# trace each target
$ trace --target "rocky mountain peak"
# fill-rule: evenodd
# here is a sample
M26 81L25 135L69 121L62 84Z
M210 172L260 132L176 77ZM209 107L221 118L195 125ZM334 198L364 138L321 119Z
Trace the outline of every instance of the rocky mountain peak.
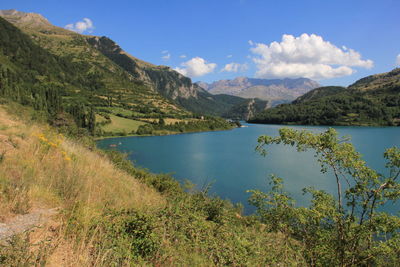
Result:
M0 16L15 24L29 24L33 26L48 25L50 25L50 23L46 18L39 14L35 13L29 13L18 11L14 9L9 9L11 10L0 10Z
M306 78L299 78L293 79L289 78L279 79L265 79L242 77L237 77L230 80L221 80L209 84L202 82L197 82L198 85L213 94L227 94L250 99L257 98L269 101L270 104L274 105L286 102L289 102L295 99L301 95L311 90L320 86L317 82Z

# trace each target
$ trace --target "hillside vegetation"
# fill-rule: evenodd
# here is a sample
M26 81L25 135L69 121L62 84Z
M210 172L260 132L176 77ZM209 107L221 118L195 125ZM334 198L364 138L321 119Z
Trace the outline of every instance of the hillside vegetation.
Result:
M22 121L8 112L18 110L18 116L28 118L32 116L32 110L14 104L0 105L0 222L7 224L20 214L33 214L36 210L57 208L58 212L43 226L15 236L7 242L7 246L0 246L0 265L11 266L39 265L52 266L123 266L142 265L215 266L230 265L262 266L285 262L289 264L301 264L303 260L300 251L301 245L293 240L285 238L279 233L263 232L265 226L252 217L241 216L240 208L218 198L208 197L206 192L193 191L188 184L185 192L175 180L166 175L154 175L134 167L122 156L114 152L100 152L88 143L84 145L64 136L45 124Z
M323 172L330 168L337 175L338 193L336 197L314 188L307 188L302 191L311 195L310 207L298 207L282 187L283 180L272 175L270 192L251 191L250 203L258 209L256 215L248 216L241 215L241 208L217 197L209 197L206 189L197 192L191 184L181 185L169 175L156 175L135 167L122 155L113 151L100 151L95 148L90 138L75 139L64 135L39 120L34 110L10 102L0 107L0 234L7 230L7 225L41 214L48 219L35 227L16 233L5 239L0 235L0 265L11 266L41 265L48 266L234 266L394 266L399 262L400 234L400 218L378 211L389 200L397 200L400 195L400 187L396 179L400 176L400 152L398 148L387 149L384 156L387 161L387 175L380 174L367 167L352 145L339 138L334 129L318 134L281 128L279 137L260 136L258 150L265 155L264 145L283 143L296 146L299 151L314 150L319 161Z
M68 70L79 74L80 78L74 83L67 77L63 80L71 85L64 91L71 97L86 105L101 106L115 106L135 113L135 118L155 118L161 116L165 118L186 118L193 117L192 111L204 115L220 116L235 106L235 102L248 102L248 100L238 97L232 103L231 98L225 99L219 99L200 88L197 84L193 84L190 79L165 66L157 66L139 59L127 53L112 40L106 37L91 36L78 34L53 25L39 14L21 12L14 10L0 10L0 15L19 28L32 39L36 45L69 63ZM240 116L241 120L246 117L246 112ZM58 71L57 67L54 71Z
M315 89L300 97L290 104L283 104L255 115L249 122L259 123L294 124L319 125L351 125L374 126L400 126L400 69L395 69L390 72L369 76L358 81L347 88L339 87L323 87Z
M147 124L148 120L157 121L161 119L176 119L191 122L198 118L203 117L203 123L196 127L196 131L221 130L233 128L235 126L222 119L211 117L204 117L191 113L152 90L142 81L135 79L87 43L85 37L47 24L48 29L44 33L32 30L31 27L23 28L32 35L32 38L0 17L0 96L31 106L47 114L50 122L54 125L71 129L76 126L76 132L85 129L93 135L102 136L136 134L139 126ZM159 131L158 134L185 132L185 128L181 127L175 131Z
M225 94L215 95L211 94L202 88L196 83L192 83L191 79L182 75L169 67L165 66L157 66L140 60L127 53L118 45L112 40L104 36L102 37L87 37L89 43L104 55L127 72L137 79L143 81L154 90L159 92L161 95L170 100L193 112L202 114L222 116L229 118L240 119L247 119L249 111L239 107L248 104L251 100ZM266 107L268 102L254 97L256 102L263 103L257 107L257 112L262 111ZM232 116L230 112L232 110L235 112Z

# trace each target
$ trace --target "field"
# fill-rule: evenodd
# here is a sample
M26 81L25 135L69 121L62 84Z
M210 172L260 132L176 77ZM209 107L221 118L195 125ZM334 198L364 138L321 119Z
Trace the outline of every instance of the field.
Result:
M136 131L140 125L145 125L146 123L144 122L128 119L120 117L113 115L109 115L112 122L101 127L105 132L118 133L124 132L129 133L133 132L131 131Z

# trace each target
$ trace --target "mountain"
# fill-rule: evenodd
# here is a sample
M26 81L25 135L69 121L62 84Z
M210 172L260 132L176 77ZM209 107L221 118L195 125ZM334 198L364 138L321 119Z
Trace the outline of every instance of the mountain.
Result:
M247 119L250 110L242 110L240 115L235 106L240 103L242 105L246 105L251 101L238 97L219 97L209 93L197 84L192 82L190 78L184 76L167 66L157 66L140 60L123 51L120 46L110 39L106 37L88 37L88 43L98 50L111 60L129 73L134 77L144 82L154 90L159 92L162 95L189 110L198 113L204 113L232 118ZM262 111L268 103L261 100L254 100L261 104L257 107L257 111ZM233 116L230 115L229 110L235 111Z
M346 88L334 86L317 88L298 98L290 104L283 104L259 113L249 120L249 122L258 123L295 124L318 125L356 125L367 126L371 125L384 126L400 126L400 67L389 72L368 76L357 81L353 84Z
M10 16L17 16L22 19L24 32L0 17L0 96L1 102L10 100L32 107L38 111L35 116L42 117L52 124L61 128L70 135L84 135L88 132L94 135L101 136L136 134L165 134L197 131L230 129L234 126L222 118L206 117L193 114L172 101L167 99L151 88L143 81L134 77L114 63L97 50L89 45L84 37L47 24L42 17L18 12L10 11L1 13ZM34 29L41 29L44 22L47 28L43 33Z
M204 89L213 94L227 94L247 98L257 98L268 101L273 106L280 103L289 102L306 93L311 90L320 86L317 82L306 78L288 79L290 78L280 79L256 79L244 77L238 77L232 80L221 80L208 84L204 82L198 82L197 84Z
M14 10L1 10L0 15L19 29L15 29L5 21L1 19L2 33L2 46L3 52L0 56L1 68L4 74L3 79L12 80L5 75L24 78L15 78L15 83L7 90L12 91L17 87L26 89L25 102L30 102L32 92L25 88L36 86L41 87L48 83L47 87L53 87L55 82L59 88L56 95L64 100L63 110L74 109L75 106L80 106L78 113L83 113L89 116L90 107L96 107L96 116L101 122L113 120L115 115L131 120L157 119L161 117L185 120L186 122L195 116L192 112L211 115L222 115L235 106L238 101L244 103L249 100L238 98L233 101L231 98L218 98L208 93L197 85L192 83L190 79L165 66L155 66L130 55L124 51L113 41L106 37L99 37L79 34L53 25L41 15L33 13L27 13ZM43 58L49 58L48 62L38 57L43 54L47 55ZM82 125L88 124L88 119L82 119ZM240 118L246 118L246 114L242 114ZM24 80L29 75L29 82ZM128 132L138 127L129 128ZM35 70L32 65L38 65ZM21 40L20 44L14 40Z

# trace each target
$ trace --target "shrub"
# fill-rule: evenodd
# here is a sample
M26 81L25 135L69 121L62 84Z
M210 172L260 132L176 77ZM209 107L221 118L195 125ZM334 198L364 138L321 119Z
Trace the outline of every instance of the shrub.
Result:
M336 131L331 128L325 132L318 134L285 128L280 130L278 137L260 136L258 149L262 154L266 154L265 145L282 143L296 147L298 151L314 150L323 173L332 170L336 181L337 192L335 197L323 191L310 188L303 189L304 193L312 194L312 201L309 208L296 207L292 198L283 190L282 179L272 176L272 191L265 193L254 190L249 202L254 205L261 220L269 226L270 231L281 232L288 236L300 240L305 246L304 255L310 265L315 266L351 266L355 265L370 266L386 264L395 266L399 262L400 238L399 234L400 226L400 218L378 210L389 200L396 200L400 198L400 184L396 181L400 175L400 149L395 147L387 150L384 154L389 171L387 176L383 175L368 167L359 154L347 140L338 138Z

